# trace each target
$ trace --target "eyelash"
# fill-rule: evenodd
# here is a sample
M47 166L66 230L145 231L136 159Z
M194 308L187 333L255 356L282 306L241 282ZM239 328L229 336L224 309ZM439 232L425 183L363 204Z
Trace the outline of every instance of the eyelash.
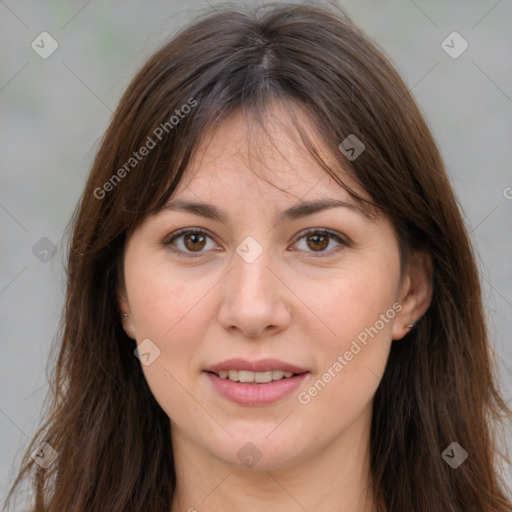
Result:
M326 252L324 251L316 253L313 251L309 251L313 257L326 257L338 252L341 248L349 246L351 244L347 240L337 233L324 228L318 229L310 229L299 233L299 236L295 243L311 234L318 234L330 237L341 245L337 248ZM175 240L187 234L203 234L212 239L208 232L200 228L184 228L170 235L162 242L165 247L171 246ZM180 256L184 256L190 258L195 258L202 257L204 253L200 252L196 254L173 248L172 251Z

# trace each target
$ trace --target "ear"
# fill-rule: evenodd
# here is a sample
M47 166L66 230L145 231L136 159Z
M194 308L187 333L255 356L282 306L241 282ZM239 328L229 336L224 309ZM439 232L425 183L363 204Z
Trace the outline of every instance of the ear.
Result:
M131 338L135 340L136 338L134 326L130 308L126 293L124 289L119 288L117 294L117 301L119 309L121 316L121 321L123 329L127 335Z
M433 291L433 272L432 259L429 253L422 251L418 251L412 254L409 261L402 280L398 300L402 307L398 315L396 315L392 331L392 339L397 340L401 339L412 329L408 326L415 323L425 314L429 307L431 302Z

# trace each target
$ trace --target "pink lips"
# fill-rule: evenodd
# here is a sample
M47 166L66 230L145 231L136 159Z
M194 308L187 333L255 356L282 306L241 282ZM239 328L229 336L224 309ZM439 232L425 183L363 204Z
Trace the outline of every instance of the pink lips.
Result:
M218 393L224 397L240 405L253 406L267 405L275 402L294 392L304 380L309 372L296 366L274 359L265 359L251 362L243 359L230 359L209 367L204 371ZM297 374L292 377L266 383L242 383L220 378L216 373L225 370L234 370L236 369L257 372L281 370Z
M273 370L281 370L291 372L297 374L308 371L306 370L276 359L264 359L257 361L249 361L239 358L232 358L213 365L204 370L207 371L217 373L223 370L241 370L257 372L261 372Z

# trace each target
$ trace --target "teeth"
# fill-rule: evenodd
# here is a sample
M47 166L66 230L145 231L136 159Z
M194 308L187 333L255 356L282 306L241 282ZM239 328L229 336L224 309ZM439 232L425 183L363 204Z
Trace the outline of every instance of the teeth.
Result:
M258 383L264 383L271 382L273 379L273 371L269 371L267 372L255 372L254 375L254 381ZM249 373L253 373L251 372L246 372Z
M250 383L254 382L259 383L266 383L292 377L294 373L281 370L277 370L262 372L256 372L241 370L240 371L234 370L223 370L218 373L218 376L223 379L228 379L235 382Z
M240 382L254 382L255 378L255 372L247 371L238 371L238 379L236 379Z

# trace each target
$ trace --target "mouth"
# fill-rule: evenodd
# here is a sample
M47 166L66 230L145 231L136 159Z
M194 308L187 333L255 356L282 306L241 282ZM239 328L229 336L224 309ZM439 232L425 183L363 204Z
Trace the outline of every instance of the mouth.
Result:
M268 359L251 362L243 359L231 359L206 368L204 372L218 394L227 399L240 405L251 406L263 406L272 404L292 394L304 381L310 372L307 370L276 359Z

